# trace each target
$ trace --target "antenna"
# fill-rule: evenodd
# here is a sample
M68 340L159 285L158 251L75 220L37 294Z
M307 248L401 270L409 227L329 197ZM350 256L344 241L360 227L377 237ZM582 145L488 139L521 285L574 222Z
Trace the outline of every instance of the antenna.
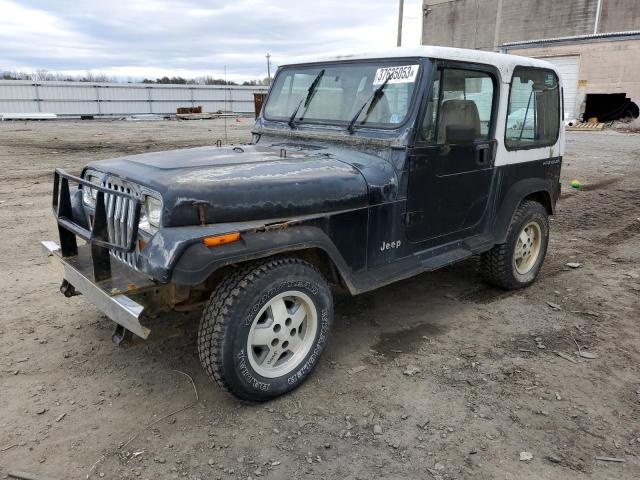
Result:
M224 122L224 128L225 144L228 144L227 125L227 88L228 90L227 80L226 65L224 65L224 84L225 82L224 89L224 110L223 114Z

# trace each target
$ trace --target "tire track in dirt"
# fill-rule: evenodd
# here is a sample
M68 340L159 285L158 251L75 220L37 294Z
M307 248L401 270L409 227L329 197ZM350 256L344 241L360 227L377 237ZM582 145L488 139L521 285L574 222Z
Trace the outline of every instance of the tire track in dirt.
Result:
M632 238L640 233L640 220L636 220L625 226L599 239L584 246L581 252L582 261L607 254L616 246ZM504 299L521 292L520 290L506 291L487 285L482 285L468 290L457 296L458 299L469 303L484 304L490 304ZM555 256L548 256L538 277L537 282L556 277L562 273L572 270L565 265L565 259L556 259ZM606 245L606 248L600 248L599 245Z

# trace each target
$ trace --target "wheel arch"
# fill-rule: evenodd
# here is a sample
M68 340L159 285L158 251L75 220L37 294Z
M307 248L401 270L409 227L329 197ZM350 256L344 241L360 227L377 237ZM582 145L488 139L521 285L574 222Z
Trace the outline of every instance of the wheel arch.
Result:
M555 204L553 190L549 181L535 178L533 179L526 179L516 183L511 187L503 198L498 210L494 224L494 230L495 242L499 244L505 242L509 227L518 208L525 200L532 200L538 202L544 207L548 215L555 215Z
M243 236L242 247L227 246L208 248L200 244L195 244L185 250L176 263L172 273L172 282L183 285L214 284L231 271L249 263L274 257L297 257L313 265L329 283L338 284L352 293L357 292L352 282L351 269L326 233L317 227L292 227L285 230L255 233Z
M327 251L320 247L310 247L291 251L289 256L295 256L313 265L325 278L328 282L338 284L342 286L347 287L344 277ZM281 255L288 255L287 252Z
M545 190L538 191L533 192L523 198L520 204L525 201L530 200L535 201L543 205L549 216L555 214L555 206L552 200L551 193Z

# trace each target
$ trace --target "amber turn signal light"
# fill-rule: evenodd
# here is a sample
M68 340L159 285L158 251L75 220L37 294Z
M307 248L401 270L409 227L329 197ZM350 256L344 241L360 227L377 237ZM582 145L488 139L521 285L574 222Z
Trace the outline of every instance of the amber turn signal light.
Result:
M230 233L222 235L209 237L205 237L203 240L204 245L208 247L214 247L219 246L237 241L240 239L240 233L236 232L234 233Z

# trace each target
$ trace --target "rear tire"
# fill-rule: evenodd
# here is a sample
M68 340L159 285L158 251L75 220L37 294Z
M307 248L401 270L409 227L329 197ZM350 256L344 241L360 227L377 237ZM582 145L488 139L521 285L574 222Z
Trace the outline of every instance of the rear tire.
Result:
M549 229L548 214L544 206L535 201L525 200L518 207L510 225L505 243L496 245L489 251L483 254L481 258L481 273L486 282L498 287L509 290L519 289L531 285L537 278L545 257L548 245L549 235Z
M221 387L239 399L258 402L268 400L293 390L303 382L313 369L328 341L333 315L333 307L330 289L323 277L312 265L297 257L270 259L240 267L221 282L213 292L203 312L198 335L198 351L201 362L210 377Z

